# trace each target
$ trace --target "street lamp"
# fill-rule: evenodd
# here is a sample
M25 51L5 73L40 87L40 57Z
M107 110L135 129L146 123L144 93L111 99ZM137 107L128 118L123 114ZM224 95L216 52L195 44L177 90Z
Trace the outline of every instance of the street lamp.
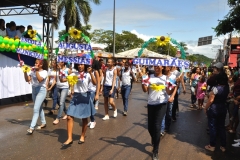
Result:
M114 0L113 13L113 57L115 57L115 0Z
M170 44L168 42L168 56L169 56ZM167 34L170 38L170 35L173 33L167 33Z

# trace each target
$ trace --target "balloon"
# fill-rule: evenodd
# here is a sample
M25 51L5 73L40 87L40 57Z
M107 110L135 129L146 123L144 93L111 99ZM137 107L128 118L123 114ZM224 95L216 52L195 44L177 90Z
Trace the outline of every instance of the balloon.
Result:
M27 47L25 46L22 47L24 48L22 49L27 50Z
M8 44L6 44L5 47L7 49L11 46Z
M44 56L44 59L48 59L48 57L46 56Z
M19 39L17 39L14 41L14 45L17 46L19 45Z
M14 39L10 38L12 39L9 39L9 45L12 45L14 43Z
M16 48L17 47L13 44L10 48L11 50L15 50Z
M28 50L32 51L33 50L32 46L28 46Z
M5 49L5 44L3 42L0 46L0 47Z

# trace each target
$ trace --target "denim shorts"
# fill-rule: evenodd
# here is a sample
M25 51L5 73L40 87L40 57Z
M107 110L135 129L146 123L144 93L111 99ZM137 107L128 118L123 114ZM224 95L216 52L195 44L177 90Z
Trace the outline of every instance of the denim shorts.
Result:
M106 97L114 98L116 91L116 87L114 87L113 92L111 95L110 93L111 88L112 90L112 86L104 86L103 89L103 96Z

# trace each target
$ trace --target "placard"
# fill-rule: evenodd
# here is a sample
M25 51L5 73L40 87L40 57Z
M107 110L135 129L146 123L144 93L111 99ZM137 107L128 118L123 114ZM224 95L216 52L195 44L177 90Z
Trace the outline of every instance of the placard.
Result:
M173 66L180 67L189 68L190 64L190 62L188 61L175 58L169 59L157 59L141 58L137 58L133 59L133 64L138 65L143 65L150 66L148 65L157 66Z
M86 44L74 43L70 43L60 42L58 48L61 49L65 49L80 50L84 50L91 51L92 49L90 44Z
M57 62L63 62L70 63L83 64L90 65L92 64L92 60L91 58L81 57L71 57L58 55L57 58Z
M36 52L31 51L22 49L21 48L17 48L17 52L16 50L17 53L25 55L39 59L43 59L44 58L43 55Z
M27 38L21 37L20 41L23 42L30 44L37 45L35 46L40 46L40 47L44 45L41 43L43 42L34 40Z

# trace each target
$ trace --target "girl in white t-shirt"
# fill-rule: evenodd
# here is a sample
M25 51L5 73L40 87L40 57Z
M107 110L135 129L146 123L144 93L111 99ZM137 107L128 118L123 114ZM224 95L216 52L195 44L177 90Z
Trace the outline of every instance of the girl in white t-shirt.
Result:
M42 108L42 104L45 99L47 92L46 86L46 82L48 74L47 72L48 68L48 64L47 60L41 60L37 59L35 62L35 65L29 75L25 72L24 73L25 81L27 82L31 82L32 86L32 97L34 104L33 112L33 116L32 121L30 127L27 131L30 134L32 134L36 125L39 116L40 114L41 124L41 125L36 128L39 129L46 127L46 122L44 112Z
M158 152L160 140L160 132L161 128L162 120L166 112L168 99L168 95L172 95L173 91L166 87L167 77L167 76L162 74L163 67L161 66L154 66L154 68L155 74L150 75L150 77L143 77L142 82L142 88L144 92L148 92L148 130L150 134L153 147L153 157L157 159L158 159Z
M56 84L57 67L57 62L58 61L54 60L51 63L51 67L53 68L49 70L48 75L48 81L47 88L48 86L47 90L50 91L51 91L53 103L52 105L52 109L50 110L48 114L51 115L55 112L57 103L59 106L58 91Z
M113 117L117 117L117 110L114 101L114 97L116 92L116 88L115 84L116 84L117 71L115 67L114 66L114 60L112 59L108 59L107 65L108 67L105 71L104 75L103 90L104 102L105 116L101 119L105 120L109 120L108 108L108 104L110 104L113 108L114 112Z
M58 69L56 78L57 80L56 86L57 84L58 92L60 93L59 104L60 105L59 107L58 114L56 118L53 122L55 125L59 123L61 116L62 118L62 114L63 110L65 112L65 116L63 116L63 120L67 119L67 116L66 111L67 111L65 103L66 98L68 94L69 89L69 85L67 80L67 76L69 75L71 71L67 68L65 63L63 62L59 62L58 65Z
M2 19L0 19L0 36L4 37L8 35L7 34L5 27L5 21Z
M94 107L90 92L88 92L90 81L94 85L96 85L96 80L94 76L91 68L83 64L76 64L75 67L78 71L77 73L72 73L71 76L75 76L79 77L77 83L73 86L71 86L71 93L72 99L68 108L67 113L67 121L68 139L62 145L63 147L67 147L71 145L73 142L72 134L74 118L78 118L82 119L82 133L78 142L78 144L83 144L85 141L85 136L87 128L88 122L88 117L95 114L96 112L95 108Z

